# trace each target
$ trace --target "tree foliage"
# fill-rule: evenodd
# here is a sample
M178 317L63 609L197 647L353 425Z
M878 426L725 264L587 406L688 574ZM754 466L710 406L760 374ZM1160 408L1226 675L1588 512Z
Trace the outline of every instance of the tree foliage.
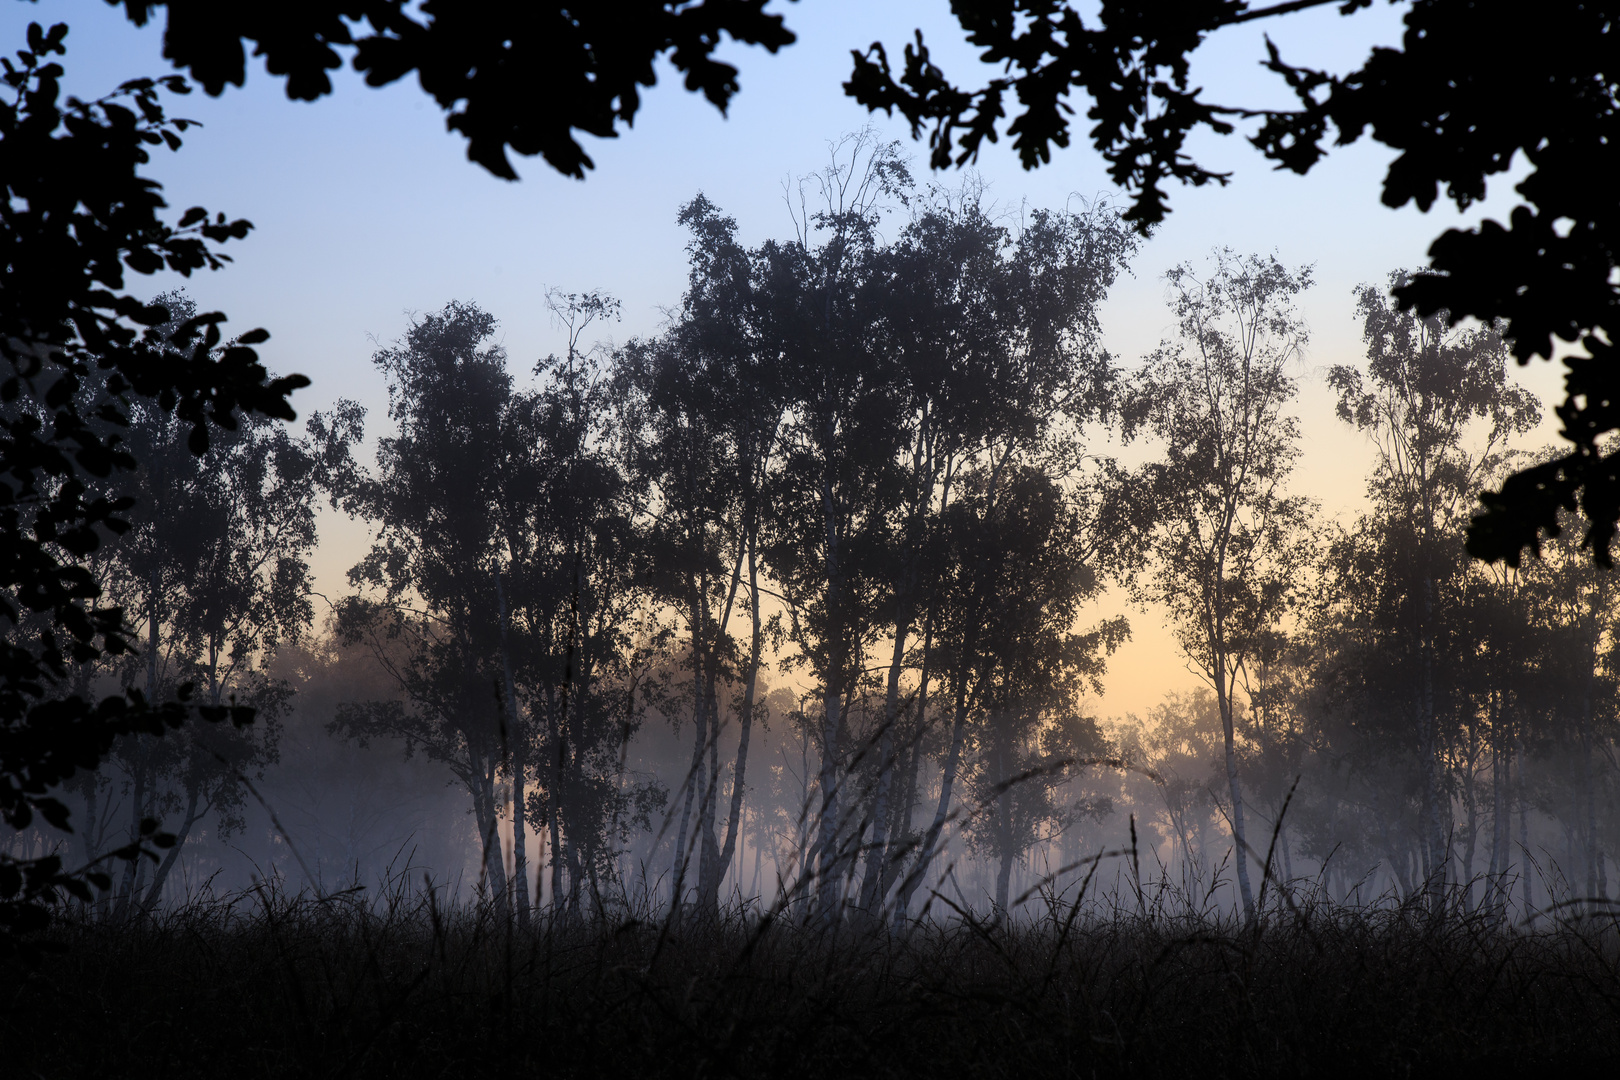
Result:
M26 827L37 813L59 828L68 826L67 809L51 790L79 770L95 767L121 735L164 733L186 720L190 690L164 706L136 690L96 701L68 687L71 665L127 654L135 647L121 609L103 604L100 585L86 563L108 537L128 530L129 474L137 467L125 434L135 407L150 407L175 418L193 455L207 452L218 431L232 432L251 414L291 419L288 394L308 381L298 376L271 378L251 348L268 336L258 329L222 346L220 313L196 315L163 332L171 314L163 304L144 304L126 291L125 274L218 268L226 258L214 245L246 235L249 223L193 208L171 223L157 184L141 174L154 146L178 147L186 122L167 118L161 95L187 90L180 77L132 81L97 102L63 101L60 86L66 26L43 30L35 23L15 61L4 60L6 93L0 103L0 249L0 359L0 618L8 628L0 647L0 814L12 827ZM99 866L66 873L58 856L23 860L0 855L0 946L10 947L16 933L38 926L59 889L88 898L88 885L109 881ZM210 703L199 710L205 719L248 722L253 710ZM137 842L157 836L155 822L141 822Z
M1258 110L1216 102L1191 82L1191 54L1222 27L1283 18L1331 0L1252 6L1242 0L1196 0L1170 5L1122 0L1089 15L1060 0L972 0L952 5L969 43L1002 72L976 89L961 89L934 63L920 32L897 67L880 42L857 54L846 90L869 108L901 112L917 137L927 128L935 167L968 162L998 136L1013 99L1017 108L1005 130L1026 169L1042 165L1072 138L1073 95L1089 98L1087 136L1108 163L1113 180L1134 194L1128 216L1146 230L1169 211L1166 183L1225 184L1229 177L1200 165L1186 150L1195 132L1232 135L1242 119L1263 121L1248 140L1278 167L1305 174L1331 149L1368 135L1396 152L1382 183L1383 204L1428 209L1443 195L1463 210L1484 197L1488 181L1522 158L1530 167L1508 221L1443 232L1429 249L1431 274L1410 277L1394 288L1399 305L1420 315L1497 324L1520 363L1553 356L1555 338L1576 346L1559 415L1573 449L1505 478L1499 490L1487 492L1470 528L1469 550L1477 557L1512 563L1561 528L1559 512L1580 510L1587 524L1585 542L1606 565L1620 515L1620 480L1602 437L1620 426L1620 360L1616 354L1620 216L1604 177L1620 143L1614 51L1617 10L1611 2L1544 5L1531 19L1506 0L1417 0L1409 5L1400 47L1376 47L1359 69L1340 76L1291 64L1269 40L1264 65L1281 78L1298 101L1292 109ZM1338 2L1344 16L1370 6L1372 0Z
M1246 918L1255 920L1236 736L1235 694L1240 680L1253 679L1309 565L1312 504L1285 487L1299 454L1299 420L1287 412L1297 391L1287 367L1299 360L1308 332L1294 310L1294 298L1310 284L1311 269L1290 270L1275 259L1219 252L1212 272L1202 279L1187 265L1168 273L1179 334L1149 356L1127 398L1124 428L1127 438L1146 432L1163 446L1163 458L1144 468L1138 502L1147 512L1146 546L1151 557L1148 572L1132 581L1137 597L1165 606L1173 621L1177 642L1195 673L1214 691L1224 734L1230 822L1236 848L1236 873Z
M580 178L593 165L573 132L609 139L636 119L643 89L656 83L655 61L667 54L690 91L700 92L723 113L739 87L736 68L713 57L726 36L774 51L795 41L780 16L763 13L767 0L641 0L604 7L552 3L514 7L503 3L429 2L414 6L402 0L329 0L288 10L166 4L156 0L108 0L140 26L165 8L164 55L212 95L245 81L248 43L273 75L285 78L288 97L311 102L332 92L331 72L343 66L342 49L353 48L353 65L373 87L387 85L415 72L422 88L447 114L447 127L468 139L468 157L501 178L517 179L507 154L540 155L557 171Z

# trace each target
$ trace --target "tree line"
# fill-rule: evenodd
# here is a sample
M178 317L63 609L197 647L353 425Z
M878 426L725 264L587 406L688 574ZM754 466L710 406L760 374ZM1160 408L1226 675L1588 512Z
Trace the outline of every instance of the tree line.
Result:
M301 437L265 420L222 434L200 459L183 446L184 427L159 409L131 417L141 484L130 531L99 549L98 580L145 631L143 649L75 669L82 693L100 678L160 695L184 681L259 710L256 725L120 742L109 767L76 779L86 857L158 816L177 821L181 843L207 813L228 832L270 762L291 688L272 671L277 647L314 627L308 565L319 499L369 523L375 535L329 621L334 639L381 670L392 692L335 709L332 735L421 755L448 768L470 803L481 879L494 903L528 919L532 835L540 893L568 912L598 909L623 893L633 849L660 900L713 916L749 824L744 804L766 784L749 752L767 716L802 738L806 773L780 898L825 921L847 910L901 920L949 874L948 846L990 866L990 903L1002 913L1053 851L1060 883L1090 864L1077 839L1128 799L1185 875L1213 883L1225 848L1236 907L1252 920L1269 883L1311 860L1343 898L1369 868L1382 866L1403 896L1442 909L1462 887L1471 903L1535 905L1527 814L1536 809L1567 831L1565 868L1578 895L1603 896L1612 799L1614 692L1609 578L1559 540L1518 569L1471 564L1461 546L1475 493L1525 460L1513 444L1539 421L1537 403L1507 380L1501 333L1398 311L1380 286L1357 292L1368 363L1328 372L1341 420L1367 433L1375 452L1365 511L1336 525L1289 487L1302 432L1292 411L1308 333L1294 306L1312 271L1229 251L1167 275L1175 333L1136 366L1103 348L1099 307L1136 252L1137 236L1110 207L999 213L978 190L918 186L896 148L856 136L800 188L793 237L744 246L735 221L700 194L682 208L690 272L686 294L659 334L613 347L591 343L618 305L602 292L547 296L567 346L517 379L488 312L460 302L423 317L373 360L389 383L388 428L369 467L357 460L367 417L352 401L311 417ZM1098 716L1107 658L1130 634L1126 619L1092 614L1109 586L1166 615L1207 696L1174 697L1145 722ZM103 903L118 915L156 904L182 846L157 861L133 861ZM678 768L650 770L635 751L653 717L685 739ZM1117 445L1139 443L1144 462L1127 466Z

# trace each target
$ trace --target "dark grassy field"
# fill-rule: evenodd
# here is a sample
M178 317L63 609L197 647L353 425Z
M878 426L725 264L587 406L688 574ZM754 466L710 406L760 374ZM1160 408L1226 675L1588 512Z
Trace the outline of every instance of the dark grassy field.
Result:
M64 920L51 935L64 952L0 966L0 1072L9 1077L264 1077L745 1076L749 1077L1318 1076L1489 1075L1511 1067L1527 1080L1558 1066L1614 1060L1620 1053L1620 935L1612 916L1546 921L1534 931L1456 912L1442 920L1402 909L1351 911L1308 905L1272 912L1258 930L1200 920L1047 907L1042 917L997 928L958 919L895 934L735 917L705 924L542 922L524 931L475 907L448 912L402 892L374 901L357 892L321 900L262 892L182 908L134 925Z

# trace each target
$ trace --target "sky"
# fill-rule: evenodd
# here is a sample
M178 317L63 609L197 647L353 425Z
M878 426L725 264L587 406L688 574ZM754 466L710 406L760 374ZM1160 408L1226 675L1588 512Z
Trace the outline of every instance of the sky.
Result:
M547 288L605 290L623 301L622 322L603 329L614 341L656 333L685 286L685 235L675 221L677 209L700 190L735 219L747 244L791 232L783 183L825 165L830 141L871 122L882 136L906 141L918 173L926 173L926 145L911 143L905 123L869 114L842 93L852 50L883 40L894 57L920 26L948 75L969 84L988 74L962 41L946 0L775 0L800 40L776 56L729 42L720 55L740 68L741 91L724 118L664 66L633 127L611 141L581 137L597 166L582 182L555 174L539 159L515 159L522 180L503 182L466 160L464 141L445 130L443 115L412 79L374 90L350 70L336 75L336 93L313 104L286 100L281 81L254 66L244 88L172 100L170 113L200 121L177 154L159 152L148 172L164 184L171 207L203 206L254 222L249 239L229 245L231 267L182 282L203 310L224 310L232 332L263 326L273 337L260 351L273 370L308 374L315 384L294 398L301 414L349 397L369 406L373 429L384 421L385 387L369 360L374 350L404 334L412 314L436 310L452 299L473 300L500 319L503 344L517 373L563 344L542 302ZM1367 441L1334 418L1322 371L1363 358L1351 291L1397 268L1423 266L1426 248L1444 228L1507 214L1513 172L1492 184L1488 199L1461 216L1445 204L1426 214L1381 206L1378 185L1392 153L1369 141L1335 151L1306 177L1277 172L1241 139L1200 136L1188 148L1205 166L1234 173L1230 186L1171 190L1172 215L1143 248L1102 312L1107 347L1129 365L1170 333L1163 272L1223 246L1315 266L1315 285L1299 305L1312 337L1299 374L1304 453L1294 488L1320 500L1325 518L1347 520L1358 506L1371 459ZM1284 87L1259 66L1268 32L1289 61L1341 72L1358 65L1373 45L1398 43L1403 5L1379 6L1346 19L1332 6L1221 32L1194 54L1194 79L1220 101L1254 108L1287 104ZM28 21L69 23L66 88L82 97L100 96L128 77L165 73L159 25L138 29L100 0L15 1L0 8L0 48L18 47ZM1083 117L1074 145L1035 172L1024 172L1006 142L988 146L975 167L1003 207L1057 207L1118 194L1083 137ZM1168 690L1194 685L1155 612L1135 612L1133 640L1113 660L1101 713L1144 712ZM315 568L318 589L335 599L366 539L363 527L326 513ZM1542 364L1514 374L1550 403L1560 387L1560 369ZM131 283L138 295L181 284L161 277ZM1532 442L1552 442L1556 428L1548 421ZM962 177L948 172L933 179L954 186Z

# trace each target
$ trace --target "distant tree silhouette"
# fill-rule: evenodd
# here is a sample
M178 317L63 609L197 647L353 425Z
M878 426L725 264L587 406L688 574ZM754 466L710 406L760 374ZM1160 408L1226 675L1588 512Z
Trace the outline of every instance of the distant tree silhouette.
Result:
M552 901L576 911L584 900L599 901L603 873L611 873L623 832L644 822L662 798L654 785L620 784L615 765L639 715L612 688L622 679L638 591L635 543L622 470L605 452L608 389L571 333L569 354L540 362L541 387L515 391L503 348L490 343L496 320L473 304L454 303L415 322L403 340L373 358L390 380L390 413L399 433L380 439L376 474L357 474L341 500L346 510L375 524L379 538L349 577L362 591L339 604L339 629L347 642L364 642L397 683L405 701L352 702L339 709L333 729L360 741L389 736L447 766L468 789L490 894L505 911L509 896L500 829L509 798L524 791L531 766L537 786L525 796L521 814L551 832ZM564 314L602 303L578 296L561 300Z
M161 743L131 735L120 740L112 757L132 783L130 843L139 839L139 822L181 809L176 841L141 892L141 862L128 864L117 903L152 909L192 827L211 811L224 831L240 825L244 775L275 759L276 717L285 703L287 688L267 675L266 666L284 640L296 640L313 620L307 559L316 545L315 508L333 466L341 466L358 432L338 426L321 441L293 438L282 424L263 416L246 416L233 430L219 432L201 457L186 447L187 427L149 400L133 401L124 443L141 464L127 489L136 501L126 515L130 530L105 545L97 570L109 597L146 629L143 657L132 655L119 673L126 685L143 687L148 700L160 700L181 684L194 683L208 706L247 705L256 711L254 727L194 726ZM157 299L170 310L169 334L196 312L190 299L172 292Z
M528 707L536 786L527 806L537 824L549 830L553 904L576 914L587 899L600 912L631 832L646 827L667 796L655 777L625 774L625 756L655 687L648 685L648 670L662 658L665 632L645 611L650 563L645 553L643 491L627 458L631 450L617 428L616 387L606 349L582 344L584 331L597 320L616 317L618 302L599 292L564 294L553 291L547 305L567 337L567 349L534 365L541 384L516 399L510 465L502 490L502 542L511 556L519 700Z
M379 440L377 476L360 474L342 501L346 509L376 523L379 537L366 557L349 572L352 584L379 591L377 600L360 594L339 605L339 628L346 641L370 641L375 658L395 677L406 700L349 704L338 711L336 729L358 739L389 735L447 765L469 791L488 885L500 904L508 899L498 820L503 814L496 783L509 757L512 737L502 717L498 618L494 576L499 536L495 516L512 386L503 350L489 343L496 321L473 305L455 304L415 321L404 341L378 352L373 361L389 380L389 413L399 433ZM403 651L386 647L392 641L404 641Z
M1432 903L1443 903L1450 828L1449 797L1443 792L1445 747L1451 741L1440 725L1447 689L1438 685L1470 649L1468 631L1457 622L1471 599L1463 592L1468 574L1457 545L1473 496L1502 463L1508 440L1531 430L1541 417L1534 396L1506 380L1507 344L1495 328L1450 330L1446 311L1422 317L1391 306L1384 291L1365 285L1357 290L1357 307L1368 352L1367 371L1341 364L1327 373L1340 418L1372 437L1377 457L1368 488L1378 507L1361 536L1381 535L1375 558L1380 570L1354 587L1344 580L1345 600L1381 604L1388 647L1405 655L1401 662L1388 652L1390 705L1414 717L1422 799L1420 811L1425 879ZM1395 291L1411 280L1405 272L1389 278ZM1446 636L1453 646L1442 661L1440 640Z
M896 885L895 914L902 917L938 849L969 740L976 738L992 689L1010 656L997 650L1030 647L1046 605L1069 606L1096 594L1110 571L1115 539L1099 471L1087 466L1087 438L1115 409L1117 370L1100 341L1100 303L1136 248L1132 238L1106 204L1066 213L1034 211L1014 229L995 219L981 192L970 186L955 196L934 195L885 255L889 285L884 338L899 362L907 438L900 448L903 502L886 553L895 650L888 663L884 736L905 735L904 797L888 797L898 755L880 745L878 792L891 809L874 839L863 886L863 907L874 910ZM1005 498L1038 490L1041 477L1064 488L1070 501L1050 519L1058 531L1041 550L1072 577L1054 592L1051 581L1024 580L992 551L994 537L1019 550L1036 540L1008 535ZM920 831L911 822L920 744L935 716L949 721L938 800ZM1048 652L1054 684L1101 660L1119 637L1093 635L1078 653ZM915 720L902 729L897 704L901 664L917 665ZM975 623L1017 610L1023 622L1002 642ZM906 658L907 636L915 640L916 660ZM931 699L936 681L944 693Z
M717 914L721 881L737 850L761 667L769 630L759 591L761 530L766 514L766 482L778 455L778 436L787 403L756 329L754 259L735 239L736 223L699 194L678 215L689 232L689 286L675 323L655 341L631 343L615 356L616 382L623 391L619 436L633 441L631 456L648 489L647 558L656 597L678 610L686 624L692 682L693 753L683 788L671 878L671 903L682 904L695 879L688 873L691 851L697 850L696 907L705 917ZM719 756L722 680L742 683L737 708L738 740L722 837L716 835L721 787ZM748 620L746 644L732 628L734 615Z
M901 498L885 556L893 647L888 659L872 835L859 906L875 911L897 882L896 915L903 914L938 841L938 809L925 832L915 831L912 818L920 744L930 722L930 691L942 672L933 655L935 628L941 624L937 547L946 537L945 518L970 484L989 476L991 488L1031 467L1086 491L1086 508L1054 542L1074 557L1086 589L1097 584L1110 542L1093 477L1082 476L1086 430L1109 417L1117 374L1102 344L1098 314L1104 297L1135 251L1134 238L1106 203L1071 212L1031 211L1015 229L1000 219L972 180L956 193L935 191L915 208L913 219L882 257L887 284L882 340L896 357L906 438L900 446ZM909 665L917 667L914 707L901 710L901 684ZM948 775L941 792L947 805L954 777Z
M856 858L858 812L845 779L851 719L856 717L866 652L883 629L881 555L901 486L895 460L906 435L893 421L901 403L893 359L873 331L880 325L879 224L883 211L909 195L911 177L896 148L862 132L833 148L829 165L800 185L815 192L817 209L798 212L799 235L791 242L768 241L759 251L759 331L775 358L775 374L790 405L781 430L781 462L771 477L763 554L789 606L788 637L797 650L788 661L807 670L817 687L817 740L821 754L815 840L818 910L829 919Z
M1010 871L1029 849L1073 824L1074 806L1057 803L1056 790L1090 759L1104 756L1108 747L1095 721L1079 712L1086 691L1099 694L1107 657L1130 635L1127 619L1115 616L1086 633L1075 633L1084 603L1100 592L1088 492L1065 492L1038 468L1006 462L995 472L982 471L959 478L959 494L944 526L951 536L947 574L955 580L945 587L967 602L945 605L939 633L942 653L959 652L961 660L945 663L955 701L976 713L965 777L968 810L963 827L970 849L988 856L996 865L994 902L1000 915L1008 913Z
M1100 341L1100 302L1136 244L1106 205L1074 213L1033 212L1016 228L997 220L979 190L919 192L890 147L861 132L833 145L830 166L802 182L795 240L745 249L735 240L735 224L701 195L683 210L692 267L688 296L664 335L620 350L621 422L647 487L648 565L659 600L681 613L693 672L693 753L678 819L672 879L688 890L688 851L697 853L698 907L710 913L738 831L758 666L768 636L792 645L783 665L807 670L814 684L813 737L820 758L810 866L822 915L842 900L874 915L898 886L894 909L902 913L943 841L966 742L978 731L982 705L929 709L930 690L941 678L944 621L961 630L975 618L965 606L946 612L945 576L984 573L952 603L989 589L1006 606L1045 586L1020 582L1015 563L991 556L1001 493L1049 484L1061 507L1045 517L1063 526L1053 537L1016 537L1017 543L1048 544L1058 584L1024 613L1038 622L1046 603L1066 611L1099 589L1112 530L1102 527L1098 491L1084 481L1082 430L1109 411L1117 375ZM937 821L913 829L929 723L945 717L945 769ZM731 820L717 830L722 769L717 752L722 682L739 687L737 761L731 770ZM1073 657L1057 644L1033 650L1056 683L1072 663L1091 672L1105 647L1095 635ZM943 545L950 530L979 532L979 568L955 566ZM763 590L780 598L778 630L760 624L757 601ZM727 627L745 603L755 608L747 643ZM893 242L882 241L878 226L910 209ZM954 508L970 488L981 491L967 522ZM970 682L984 674L976 651L962 669Z
M1225 775L1236 872L1244 914L1252 922L1256 915L1237 741L1236 686L1262 655L1267 636L1287 612L1291 596L1309 563L1310 502L1285 490L1298 454L1299 422L1286 411L1297 390L1286 366L1299 358L1307 333L1293 308L1293 299L1309 285L1311 269L1290 270L1275 259L1219 252L1212 273L1201 279L1189 265L1168 273L1179 334L1150 355L1128 391L1123 415L1126 438L1149 433L1163 448L1163 458L1146 466L1140 475L1140 501L1153 518L1147 529L1148 567L1132 581L1136 597L1168 608L1178 644L1196 673L1215 693L1225 739Z
M1612 751L1620 725L1620 667L1617 663L1617 633L1620 629L1620 582L1613 573L1591 566L1568 531L1544 543L1541 559L1520 566L1522 604L1538 648L1527 650L1549 707L1539 728L1526 734L1549 761L1552 792L1543 807L1561 819L1571 836L1568 871L1571 885L1582 890L1576 895L1590 911L1602 910L1607 900L1602 804L1605 771L1613 781ZM1506 779L1493 803L1493 861L1506 862L1507 839L1494 837L1496 820L1505 835L1510 817ZM1495 737L1491 765L1506 761L1515 747L1503 734Z
M1057 0L963 0L951 6L971 46L1001 71L976 89L960 89L936 64L920 33L896 66L880 42L857 54L846 91L871 109L899 110L919 137L927 127L935 167L970 162L1005 129L1026 169L1044 165L1072 139L1070 95L1090 98L1088 137L1107 162L1113 180L1135 194L1129 217L1146 230L1169 212L1165 183L1225 184L1230 177L1202 166L1187 153L1187 139L1200 131L1229 136L1242 118L1264 119L1249 141L1280 168L1307 173L1329 150L1368 135L1397 152L1383 180L1382 202L1427 211L1443 193L1464 211L1485 195L1487 182L1522 159L1531 167L1507 222L1445 231L1429 249L1431 274L1405 279L1394 292L1402 309L1503 326L1518 361L1552 357L1554 336L1581 347L1564 361L1570 372L1559 415L1574 449L1509 476L1497 491L1487 492L1469 530L1469 551L1479 558L1517 563L1523 550L1560 530L1559 510L1580 511L1587 524L1585 542L1605 565L1620 517L1620 468L1601 437L1620 427L1620 285L1620 209L1606 178L1620 143L1613 65L1617 4L1560 2L1538 6L1533 17L1509 0L1417 0L1408 7L1401 46L1375 48L1361 68L1341 76L1290 64L1269 40L1264 64L1297 96L1297 108L1256 110L1212 101L1191 81L1190 56L1220 28L1280 18L1334 2L1345 16L1372 5L1370 0L1306 0L1255 6L1240 0L1201 0L1173 5L1132 0L1104 4L1094 16Z
M1209 853L1208 834L1218 815L1207 776L1212 777L1224 768L1224 726L1212 688L1199 687L1188 693L1167 693L1164 701L1151 709L1145 721L1132 714L1112 732L1118 751L1127 762L1152 771L1160 779L1155 788L1163 804L1171 838L1182 851L1181 886L1189 896L1207 895L1218 870ZM1144 809L1138 804L1137 814L1146 821Z

